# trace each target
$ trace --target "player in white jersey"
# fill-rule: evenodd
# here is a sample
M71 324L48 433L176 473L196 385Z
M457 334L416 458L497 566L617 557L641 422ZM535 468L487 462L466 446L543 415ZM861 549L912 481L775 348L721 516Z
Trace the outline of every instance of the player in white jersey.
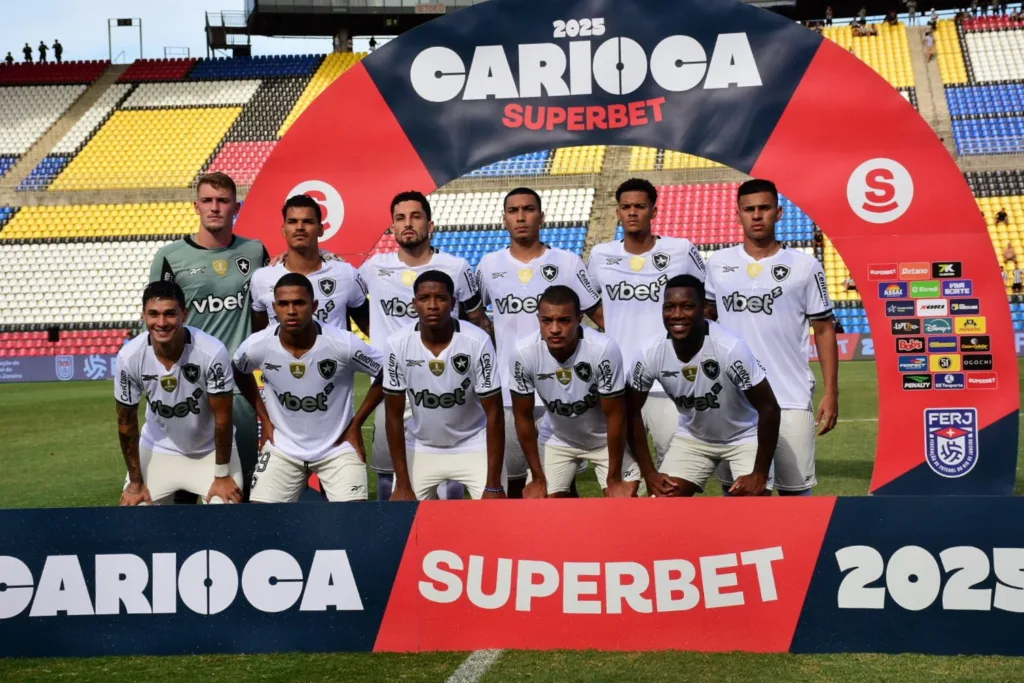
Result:
M630 497L636 494L641 472L630 455L625 455L626 419L622 357L616 344L610 337L594 330L584 330L579 298L572 288L557 284L544 290L538 305L539 330L520 340L513 354L511 377L515 427L530 470L530 479L523 493L524 498L566 497L581 462L593 462L600 487L608 497ZM538 433L534 411L535 395L546 408Z
M376 254L361 265L359 272L367 286L370 303L370 343L381 349L391 335L416 323L417 315L413 302L413 284L420 274L432 270L445 272L455 284L455 313L491 334L492 327L480 300L476 279L468 262L463 258L434 250L430 244L434 229L429 202L423 194L414 190L397 194L391 202L392 230L398 246L398 253ZM393 467L384 422L384 406L380 405L375 413L371 466L378 478L378 500L388 500L393 486ZM453 482L442 490L445 498L462 499L464 490Z
M704 260L695 246L686 239L653 235L651 229L652 220L657 216L657 191L649 181L635 178L623 182L616 191L617 216L625 231L624 239L595 245L590 254L589 269L602 300L605 332L615 340L628 363L652 340L663 337L662 308L666 283L675 275L690 274L703 281L705 269ZM659 463L669 447L675 431L676 409L657 381L645 405L644 421L653 438Z
M764 491L778 437L780 410L764 371L744 342L719 324L705 320L703 309L705 294L702 281L690 275L675 276L667 283L663 308L663 324L669 335L646 346L633 363L627 400L630 443L649 489L656 496L691 496L702 489L718 464L726 463L734 479L730 491L732 495L759 495ZM648 392L659 380L678 411L675 434L664 459L656 471L650 457L641 411Z
M506 195L503 205L503 220L512 240L509 247L487 254L480 261L477 270L480 291L484 305L491 305L505 411L506 449L505 463L509 481L509 498L520 498L529 471L517 434L509 390L512 357L518 341L537 332L537 309L539 297L551 285L566 285L578 294L583 310L600 326L603 321L600 315L601 298L592 285L585 265L578 255L567 250L549 247L540 240L540 230L544 220L540 197L533 189L516 187ZM544 406L539 401L535 407L535 419L540 420L544 414Z
M247 338L234 355L235 377L244 396L254 405L263 429L260 458L251 483L251 501L269 503L297 502L311 473L316 473L328 501L367 500L367 479L361 427L383 396L381 384L382 355L349 331L318 323L315 319L316 298L312 283L300 273L288 273L280 279L275 289L274 313L280 322ZM358 411L354 416L355 375L358 371L376 379ZM263 372L266 401L260 397L252 372L259 368Z
M315 319L323 324L348 330L350 317L364 334L369 334L369 308L366 296L366 287L356 269L350 264L337 258L325 260L320 252L319 239L323 235L322 212L320 205L308 195L295 195L287 200L282 210L284 220L282 230L288 248L284 259L276 265L257 269L251 280L252 296L252 325L254 333L264 329L272 322L279 322L274 312L274 291L279 279L291 272L303 274L313 283L316 299Z
M395 482L392 500L435 499L437 486L445 480L462 482L473 499L505 498L505 476L503 464L504 430L500 385L497 381L495 352L490 337L477 326L454 319L451 314L455 289L451 278L441 271L428 271L419 275L414 285L414 302L420 322L391 336L385 345L386 369L384 382L386 413L386 430L394 464ZM403 423L407 397L411 404L412 418L407 431Z
M742 338L764 366L782 411L779 440L773 463L774 487L782 495L809 495L817 481L815 470L815 415L811 409L815 382L808 364L810 355L810 331L813 327L824 383L824 395L817 408L818 433L823 435L835 427L838 415L838 350L832 310L824 271L817 258L783 246L775 239L775 225L782 214L776 187L770 181L754 179L741 185L738 192L738 214L744 230L744 244L714 252L708 260L707 293L708 315ZM726 470L717 472L725 490L733 483Z
M205 498L206 502L241 502L242 469L235 444L232 417L232 394L234 387L227 348L214 337L184 324L187 317L185 294L175 282L159 281L148 284L143 294L143 315L147 331L124 345L116 356L114 393L117 403L119 439L129 476L121 497L121 505L170 504L179 489ZM139 431L138 408L144 393L148 402L145 426Z

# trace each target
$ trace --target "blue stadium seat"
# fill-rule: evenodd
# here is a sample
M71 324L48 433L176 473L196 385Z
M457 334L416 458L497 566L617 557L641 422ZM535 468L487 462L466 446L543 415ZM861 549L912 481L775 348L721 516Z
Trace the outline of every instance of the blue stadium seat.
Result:
M280 56L263 56L205 59L198 61L189 74L188 80L223 79L283 78L288 77L311 76L323 61L324 55L282 55Z
M8 155L0 156L0 177L3 177L6 173L18 160L18 156Z
M71 160L73 155L48 155L32 170L28 177L24 179L18 188L18 191L42 191L47 189L49 185L64 169Z
M479 169L472 171L469 175L473 177L488 177L514 175L540 175L547 172L551 153L548 149L543 151L533 152L490 164Z
M1024 83L1011 83L1013 84L983 85L946 88L946 95L951 117L979 116L994 116L1018 114L1024 114Z
M960 155L995 154L1008 153L1024 153L1024 116L1007 116L998 118L955 119L952 121L955 144Z

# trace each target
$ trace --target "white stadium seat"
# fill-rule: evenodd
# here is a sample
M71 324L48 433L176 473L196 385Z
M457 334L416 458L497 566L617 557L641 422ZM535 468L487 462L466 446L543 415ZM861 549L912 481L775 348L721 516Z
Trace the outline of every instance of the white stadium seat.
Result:
M72 104L86 89L86 85L68 85L66 86L25 86L0 88L0 154L23 154L65 113Z

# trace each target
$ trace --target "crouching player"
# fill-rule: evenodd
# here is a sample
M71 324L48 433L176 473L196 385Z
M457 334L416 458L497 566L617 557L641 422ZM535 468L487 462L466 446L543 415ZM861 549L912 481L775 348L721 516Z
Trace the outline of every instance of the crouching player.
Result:
M159 280L148 285L143 294L143 316L147 331L124 345L115 358L115 393L121 450L128 470L128 479L122 492L121 505L172 504L175 492L181 489L203 497L207 503L241 502L242 469L235 445L232 417L232 392L234 388L227 348L214 337L184 324L187 317L185 297L179 284ZM144 393L147 398L147 419L139 434L138 407Z
M627 400L629 443L649 489L656 496L691 496L701 490L719 463L727 463L734 481L729 491L733 495L762 495L779 435L780 409L762 368L744 342L719 325L704 319L704 284L691 275L680 275L668 280L662 311L668 337L647 346L633 363ZM650 457L641 411L649 391L657 379L680 411L678 428L660 468L656 471Z
M437 486L445 480L463 483L473 499L504 498L507 479L503 463L504 443L504 419L500 383L496 381L497 373L494 347L486 332L472 324L452 318L455 287L450 275L431 269L420 274L413 283L413 303L419 322L389 337L386 345L385 404L386 433L394 467L395 487L390 500L403 501L437 498ZM406 432L403 422L407 395L411 403L412 419Z
M262 503L297 502L311 473L317 473L328 501L367 500L367 479L361 426L384 396L381 386L382 354L349 331L315 322L314 317L317 308L312 283L303 274L289 273L280 278L275 286L273 307L278 323L251 336L238 347L234 359L235 377L242 394L254 407L263 427L260 454L251 485L250 501ZM353 416L356 372L376 378L357 414ZM267 402L262 401L252 371L262 369Z
M611 338L594 330L583 330L579 296L569 287L557 285L546 289L540 297L538 307L539 331L518 342L512 361L512 398L516 432L529 466L529 480L524 491L524 498L567 497L580 462L593 462L598 481L607 497L630 497L636 494L640 478L639 469L629 454L624 456L626 428L623 365L619 348ZM540 397L547 410L538 433L534 417L534 394Z

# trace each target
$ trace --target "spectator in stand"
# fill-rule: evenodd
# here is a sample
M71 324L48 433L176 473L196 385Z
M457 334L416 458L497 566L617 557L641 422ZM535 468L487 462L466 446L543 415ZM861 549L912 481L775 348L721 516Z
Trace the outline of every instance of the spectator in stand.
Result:
M22 51L24 55L24 59L25 63L33 63L32 53L32 49L27 41Z
M1015 250L1011 242L1007 242L1006 246L1003 252L1004 264L1007 267L1016 265L1016 255Z
M13 55L9 50L4 60L7 66L9 66L13 65L14 61Z
M56 64L62 64L63 47L59 40L55 39L53 48Z
M908 23L913 26L916 25L917 15L917 5L916 0L908 0L906 4L907 4L908 16Z
M878 36L878 26L875 24L871 24L866 27L864 34L868 36Z
M41 40L38 48L39 52L39 63L47 63L47 58L48 46Z
M925 53L926 59L929 63L935 56L935 39L932 30L926 30L924 37Z
M866 20L867 16L867 11L866 6L862 6L857 15L858 23L862 26L866 26L867 22Z
M895 9L891 9L886 16L885 22L890 26L894 26L898 25L897 11Z
M996 225L1003 224L1008 226L1008 214L1003 206L996 215L996 219L995 221Z
M827 5L825 12L825 26L832 27L834 13L831 5Z
M860 37L864 35L864 33L861 24L856 20L851 21L851 32L854 37ZM853 52L852 46L850 49L851 53Z
M369 48L370 52L371 52L375 51L377 44L375 37L371 36L371 38L369 42Z
M1012 292L1016 294L1020 294L1024 285L1024 275L1020 267L1015 267L1013 271L1013 277Z
M857 292L857 287L853 277L849 275L845 282L845 288L847 292Z

